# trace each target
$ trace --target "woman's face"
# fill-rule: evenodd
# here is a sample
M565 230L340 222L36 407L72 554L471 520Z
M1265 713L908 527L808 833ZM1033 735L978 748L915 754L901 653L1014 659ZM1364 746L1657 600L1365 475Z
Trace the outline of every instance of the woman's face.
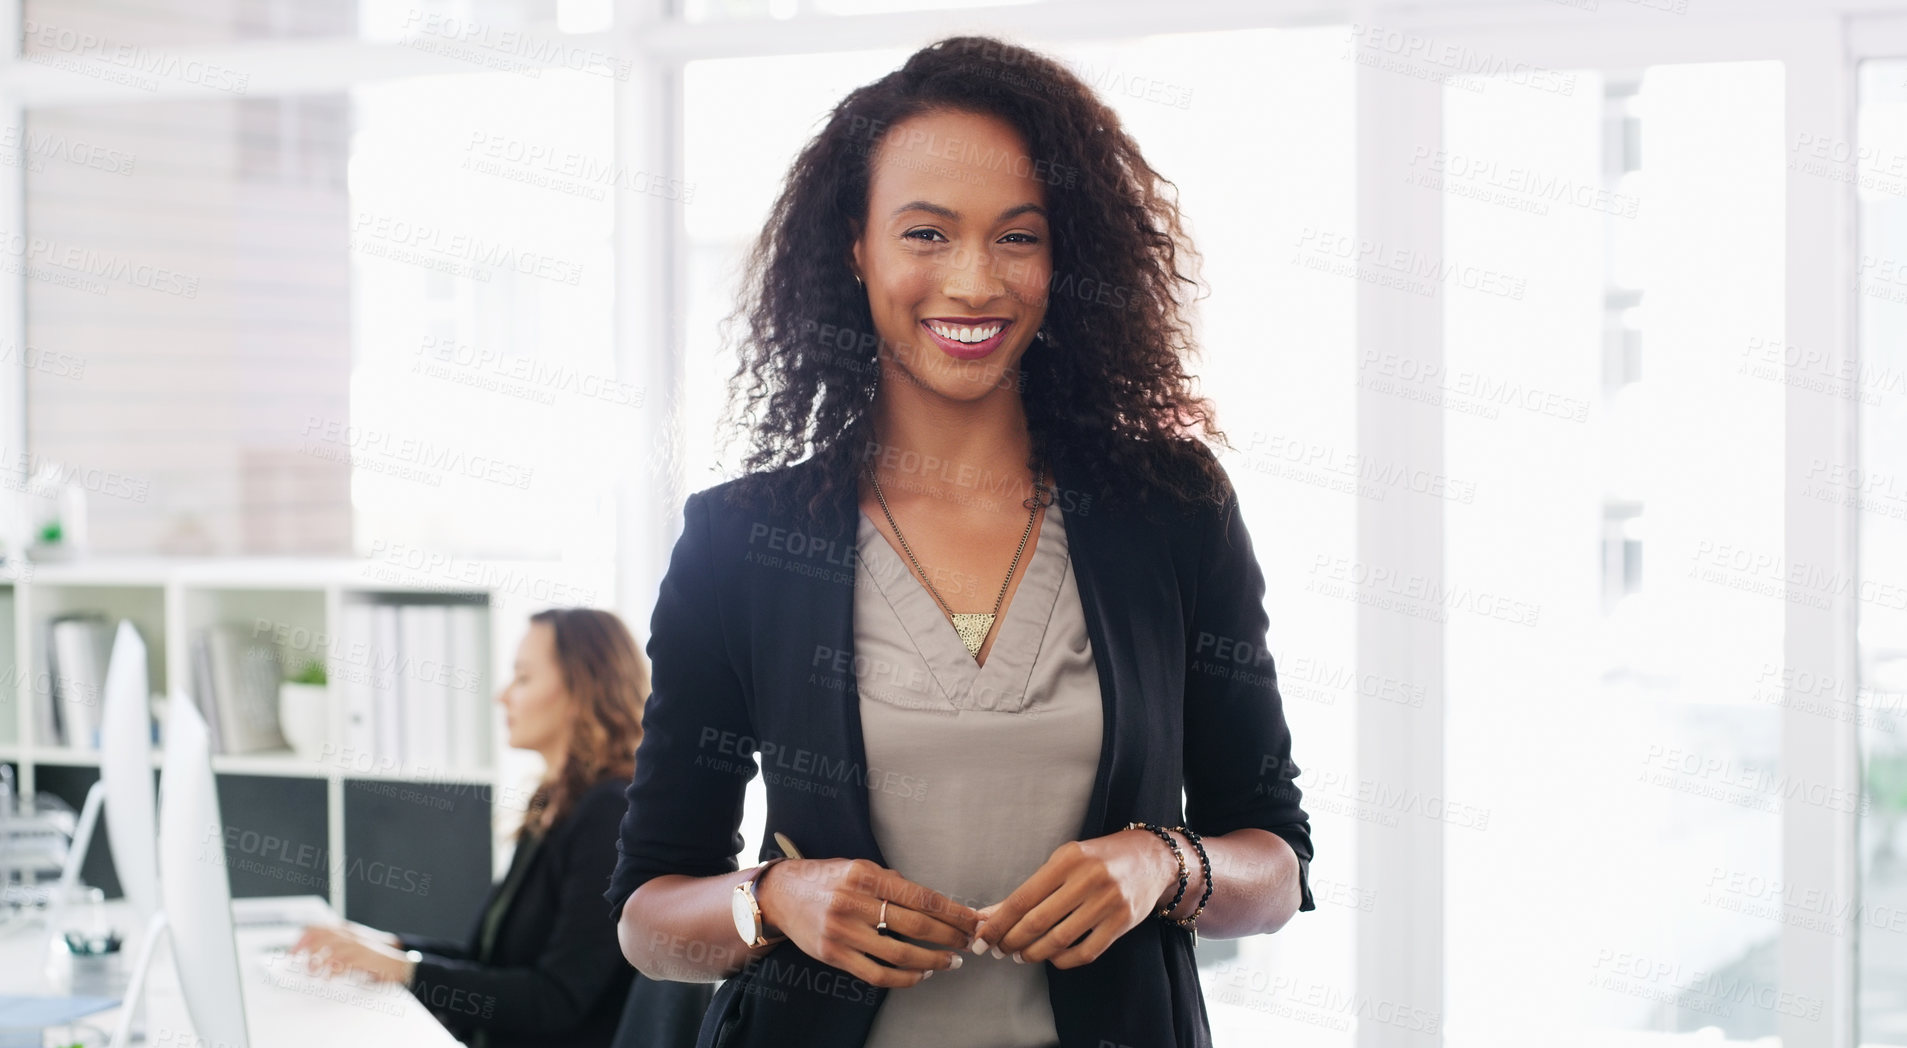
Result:
M497 700L505 710L509 745L514 748L550 753L567 741L572 701L556 657L554 629L547 622L532 622L521 642L515 659L513 679L499 694Z
M852 265L863 280L887 367L898 367L915 385L953 401L978 400L994 390L1016 393L1017 365L1043 320L1052 264L1044 180L1051 165L1027 154L1026 144L1009 123L989 115L944 111L920 114L889 128L871 164L868 213L856 231Z

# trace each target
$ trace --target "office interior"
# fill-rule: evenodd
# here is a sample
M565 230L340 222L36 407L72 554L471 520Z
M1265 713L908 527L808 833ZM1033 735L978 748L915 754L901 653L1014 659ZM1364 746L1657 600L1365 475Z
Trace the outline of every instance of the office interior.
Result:
M1269 640L1318 853L1308 869L1317 904L1275 935L1198 942L1200 979L1216 1046L1907 1047L1907 3L1900 0L91 0L17 0L0 67L0 377L0 986L21 1044L113 1044L124 1006L28 1030L29 1004L82 993L53 923L143 937L132 902L169 854L209 882L176 905L150 978L198 1037L268 1043L456 1044L415 1000L369 986L347 1001L321 980L266 985L293 924L331 918L457 937L504 871L541 759L508 746L495 696L532 613L557 606L614 610L642 643L689 495L737 475L743 442L722 439L738 267L796 153L837 100L939 37L985 32L1055 55L1101 95L1177 190L1210 294L1198 301L1198 376L1234 446L1222 449L1266 579ZM204 829L187 843L112 830L107 752L181 771L175 803ZM248 988L244 1003L188 983L208 939ZM115 679L155 730L109 743ZM766 802L751 783L741 863L758 853Z

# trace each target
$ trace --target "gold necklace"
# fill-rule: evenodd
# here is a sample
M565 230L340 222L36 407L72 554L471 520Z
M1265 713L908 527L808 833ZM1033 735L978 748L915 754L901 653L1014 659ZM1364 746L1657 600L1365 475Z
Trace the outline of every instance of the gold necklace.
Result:
M1051 503L1051 489L1041 482L1046 470L1042 463L1032 483L1033 493L1021 503L1029 509L1029 519L992 611L988 613L955 613L940 596L911 550L893 517L871 466L866 471L881 507L910 561L935 599L950 618L959 637L971 655L978 662L978 652L992 628L1008 587L1022 555L1040 507Z

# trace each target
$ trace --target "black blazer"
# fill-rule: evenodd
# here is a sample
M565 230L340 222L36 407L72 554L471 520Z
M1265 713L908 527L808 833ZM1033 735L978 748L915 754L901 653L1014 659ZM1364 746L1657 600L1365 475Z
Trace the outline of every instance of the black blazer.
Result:
M581 1048L610 1048L635 973L621 953L614 926L602 920L598 898L612 867L611 845L624 808L622 779L605 779L579 797L568 815L553 825L530 863L497 931L490 959L476 960L481 925L501 882L493 887L464 942L400 935L402 946L422 953L409 989L459 1038L467 1041L478 1030L487 1030L491 1048L559 1044Z
M807 857L864 857L886 866L871 829L867 789L889 785L867 776L853 664L853 595L858 495L851 484L838 493L839 525L731 506L722 497L734 480L691 495L652 618L649 651L653 683L608 898L614 913L637 887L659 874L716 875L737 870L745 784L763 767L768 783L764 859L775 853L772 832L785 832ZM1226 505L1143 510L1092 497L1083 472L1059 449L1050 459L1102 694L1104 742L1081 839L1115 833L1133 819L1189 826L1206 836L1257 826L1285 838L1300 860L1302 910L1315 909L1308 882L1312 845L1266 639L1265 584L1233 494ZM1064 1048L1210 1048L1210 1033L1189 931L1148 917L1085 967L1046 969L1057 1032ZM703 1023L697 1047L861 1046L886 992L783 943L720 985ZM818 469L813 458L785 469Z

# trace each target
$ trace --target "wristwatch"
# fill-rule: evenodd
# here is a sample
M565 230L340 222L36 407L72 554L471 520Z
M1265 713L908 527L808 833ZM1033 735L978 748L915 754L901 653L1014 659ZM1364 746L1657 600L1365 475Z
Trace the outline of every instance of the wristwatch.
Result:
M764 936L764 921L755 890L758 882L769 868L784 860L788 856L776 856L759 865L747 880L736 885L731 900L732 913L737 931L746 946L751 949L786 941L787 935L781 935L770 938Z

